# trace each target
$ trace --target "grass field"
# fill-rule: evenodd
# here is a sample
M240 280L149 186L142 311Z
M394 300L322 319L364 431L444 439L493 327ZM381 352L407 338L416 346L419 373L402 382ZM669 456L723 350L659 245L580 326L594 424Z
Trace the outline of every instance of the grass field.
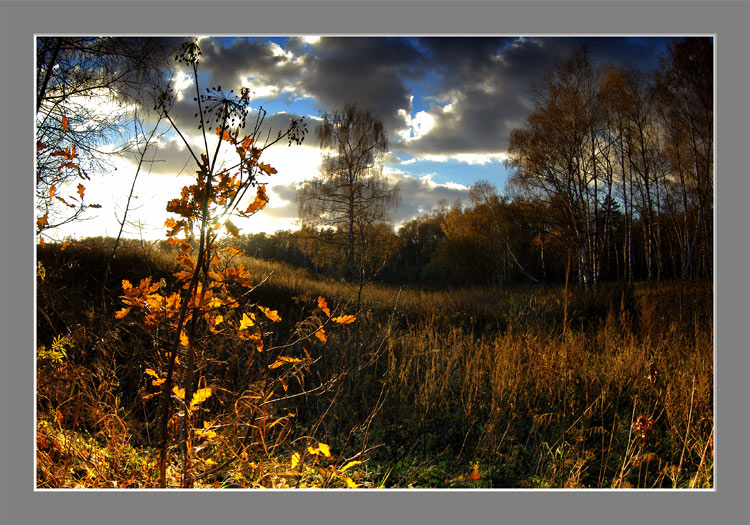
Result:
M713 286L709 283L604 284L592 291L559 285L485 289L426 290L368 284L363 289L275 263L244 257L235 261L250 269L257 286L251 293L251 302L274 307L282 321L268 325L263 353L220 334L203 339L198 354L198 388L210 387L212 395L190 413L192 431L185 437L173 420L168 486L180 486L180 471L191 471L191 487L444 488L709 488L713 486ZM39 247L40 274L37 280L37 487L156 487L160 412L154 382L165 363L158 329L149 331L135 318L116 319L123 278L135 283L147 275L174 288L175 257L153 246L127 242L114 259L107 293L101 294L101 275L109 253L105 240ZM323 296L333 312L357 315L355 322L326 330L327 342L301 336L310 317L321 316L316 297Z

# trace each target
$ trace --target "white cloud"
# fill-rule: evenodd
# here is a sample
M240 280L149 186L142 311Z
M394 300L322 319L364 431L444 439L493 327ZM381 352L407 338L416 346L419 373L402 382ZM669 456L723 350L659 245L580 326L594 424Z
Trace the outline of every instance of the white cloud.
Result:
M456 161L472 165L485 165L494 162L504 162L507 158L506 152L495 152L493 153L459 153L447 155L431 154L425 154L417 156L402 163L406 165L421 161L441 162Z
M420 111L413 117L408 114L405 110L401 109L398 113L406 121L406 127L398 132L398 134L404 142L408 142L419 139L430 132L431 129L435 126L436 120L432 115L425 111Z

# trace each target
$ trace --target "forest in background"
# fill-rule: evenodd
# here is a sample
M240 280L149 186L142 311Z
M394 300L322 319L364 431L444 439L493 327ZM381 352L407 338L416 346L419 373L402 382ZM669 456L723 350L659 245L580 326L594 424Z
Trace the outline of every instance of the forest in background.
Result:
M120 97L143 98L145 82L158 84L159 52L141 53L161 41L50 38L38 40L37 233L42 235L37 256L37 487L74 487L456 487L712 487L713 480L713 51L710 39L675 39L654 76L645 76L626 66L598 68L584 49L556 63L540 82L528 120L511 134L507 164L514 172L504 192L483 180L472 186L469 203L445 203L394 230L379 203L393 196L383 185L359 183L350 166L329 159L321 174L353 195L337 227L306 222L299 231L243 235L227 217L261 214L269 199L258 177L276 173L260 156L276 142L301 143L307 128L298 120L262 146L261 115L247 135L247 92L229 95L219 87L197 92L195 104L206 147L186 154L197 170L195 181L165 205L170 213L164 241L148 242L116 237L45 243L55 226L77 220L92 204L86 201L87 170L98 154L94 144L112 122L74 134L74 122L93 117L67 99L71 82L82 91L112 89ZM201 47L187 41L175 56L193 71L197 90ZM156 99L154 112L179 133L168 90ZM379 176L376 139L361 157L371 169L361 180ZM300 194L300 207L329 190L323 182ZM238 157L228 170L215 164L222 147ZM154 135L145 133L133 145L143 159ZM77 185L73 200L59 190L64 184ZM353 122L332 112L331 126Z

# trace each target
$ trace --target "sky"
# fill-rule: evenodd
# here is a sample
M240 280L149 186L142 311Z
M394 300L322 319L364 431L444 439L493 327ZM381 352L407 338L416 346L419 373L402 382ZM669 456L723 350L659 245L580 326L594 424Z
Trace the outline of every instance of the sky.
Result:
M324 113L352 102L375 113L383 121L391 145L382 169L386 178L400 187L400 204L391 217L395 227L431 210L440 202L467 201L469 188L480 179L491 182L502 193L509 174L504 165L510 131L520 126L533 108L533 88L553 62L586 45L595 64L627 64L645 71L654 70L670 39L665 37L544 37L526 36L470 37L321 37L308 35L289 37L198 37L203 54L199 67L199 86L238 90L246 86L252 91L248 127L261 106L267 111L263 129L285 131L291 118L305 117L309 133L301 146L278 143L265 151L261 160L277 169L278 173L264 179L270 200L268 206L250 219L235 221L244 234L297 229L296 187L319 175L322 152L315 140L315 128ZM190 184L196 170L178 136L172 130L161 136L138 177L125 237L155 239L164 238L167 200L178 197L182 186ZM88 211L85 220L49 232L53 239L116 235L125 202L135 174L136 158L117 158L107 172L94 174L86 189L87 201L101 204L102 208ZM191 145L203 144L195 116L195 86L184 65L177 66L173 82L177 99L171 114Z

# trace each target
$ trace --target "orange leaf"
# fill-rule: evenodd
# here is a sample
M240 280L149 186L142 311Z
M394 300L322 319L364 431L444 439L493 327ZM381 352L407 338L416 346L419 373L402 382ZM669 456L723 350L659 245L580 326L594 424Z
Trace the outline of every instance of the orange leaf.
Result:
M183 331L181 331L180 336L180 344L183 346L188 346L189 344L189 339L185 332Z
M127 307L120 310L115 313L115 318L117 319L121 319L125 317L130 311L132 309L129 307Z
M48 213L46 213L46 214L38 219L37 220L37 229L40 231L46 226L49 224L48 221Z
M343 316L332 318L331 320L339 324L350 324L354 322L356 320L356 316L350 315L343 315Z
M274 363L268 366L269 369L274 369L279 367L286 363L296 363L301 362L301 359L296 358L292 357L279 356Z
M55 197L56 193L56 186L54 185L52 185L49 190L49 198L51 199Z
M63 251L67 249L70 245L71 243L69 241L65 241L67 242L64 242L61 248L61 251Z
M85 187L81 184L79 183L77 186L77 192L80 197L81 200L83 200L84 196Z
M269 175L272 175L277 173L276 169L267 164L262 163L258 163L258 168Z
M63 132L65 132L67 131L68 123L68 119L67 117L63 115L62 118L62 124Z
M329 318L331 314L326 301L322 296L318 296L318 306Z
M251 214L257 212L265 206L269 200L267 195L265 192L265 186L261 185L258 187L256 196L254 202L249 206L245 212L247 214Z
M39 239L40 245L43 249L46 245L46 244L43 238L40 235Z
M164 378L159 378L161 379L156 379L152 380L152 385L155 386L159 386L166 382L166 379Z
M278 315L278 311L276 310L271 310L262 306L258 305L258 307L271 321L275 322L279 322L283 319Z
M314 334L320 341L325 343L327 341L327 337L325 333L325 331L321 326Z

